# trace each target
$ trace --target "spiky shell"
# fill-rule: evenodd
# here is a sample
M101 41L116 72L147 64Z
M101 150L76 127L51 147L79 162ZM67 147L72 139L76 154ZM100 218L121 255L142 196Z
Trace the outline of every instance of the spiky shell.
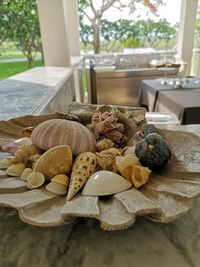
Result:
M35 128L31 136L32 141L35 145L44 150L47 150L53 147L60 145L68 145L71 147L73 155L77 155L83 152L88 151L92 152L96 151L96 142L94 134L82 124L78 122L61 119L53 119L41 123Z
M45 179L44 175L40 172L33 172L29 174L26 181L27 181L27 187L30 189L34 189L39 187L43 185L45 181Z
M38 172L42 172L45 176L46 180L48 180L59 174L67 174L70 172L72 165L73 160L72 157L72 153L70 147L67 145L61 145L52 148L45 152L36 162L33 168L34 171Z
M67 187L65 185L52 181L48 184L47 184L45 188L46 188L46 190L52 193L59 195L65 195L67 192Z
M67 200L69 200L82 188L89 178L96 170L97 163L96 156L94 153L90 152L83 152L77 157L74 163L72 170L69 188L67 198Z
M7 174L11 176L20 177L22 173L26 167L27 166L23 163L22 162L14 164L9 167L8 168L6 171Z
M102 170L104 171L99 171L93 174L89 179L85 185L83 189L81 194L83 195L94 196L102 196L109 195L121 192L131 188L132 184L121 176L115 173L108 171Z

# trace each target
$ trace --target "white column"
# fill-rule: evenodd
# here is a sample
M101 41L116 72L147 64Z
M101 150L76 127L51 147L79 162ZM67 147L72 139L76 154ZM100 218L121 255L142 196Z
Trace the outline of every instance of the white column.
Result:
M38 8L41 34L42 38L43 48L45 64L47 66L53 66L68 67L71 65L70 56L70 51L68 35L66 28L66 11L64 7L64 3L63 0L38 0Z
M191 66L192 54L193 47L194 41L195 26L197 10L198 2L198 0L182 0L181 13L179 30L178 43L178 52L179 56L183 59L183 61L187 63L184 68L183 75L190 75Z
M64 0L64 7L66 11L66 27L68 35L68 37L70 41L69 43L71 56L80 56L80 43L79 24L79 20L78 7L77 0Z

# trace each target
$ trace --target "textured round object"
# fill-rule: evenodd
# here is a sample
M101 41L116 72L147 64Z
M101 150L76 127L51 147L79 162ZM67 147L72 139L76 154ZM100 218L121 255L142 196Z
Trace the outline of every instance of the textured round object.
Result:
M78 122L61 119L53 119L41 123L35 128L31 136L32 143L43 150L47 150L53 147L60 145L70 145L73 155L77 155L83 152L87 151L96 152L96 140L94 134L85 126Z

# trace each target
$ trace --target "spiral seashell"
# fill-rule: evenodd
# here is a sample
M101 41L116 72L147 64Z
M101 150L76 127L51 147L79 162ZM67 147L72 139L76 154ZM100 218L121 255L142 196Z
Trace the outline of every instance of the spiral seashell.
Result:
M77 155L83 152L88 151L92 152L96 151L96 142L94 134L82 124L78 122L60 119L54 119L43 122L36 127L33 132L31 137L33 144L42 149L47 150L53 147L60 145L70 145L73 155Z
M39 187L43 185L45 181L45 179L44 175L40 172L33 172L29 174L26 180L27 182L27 187L30 189L34 189Z
M26 163L29 157L32 155L41 153L41 150L39 148L32 144L24 144L22 145L18 148L14 154L13 159L13 160L15 163L22 162Z
M52 148L47 151L43 154L41 156L36 162L33 168L34 171L38 172L42 172L45 176L46 180L48 180L59 174L67 174L70 172L72 165L73 160L72 157L72 153L70 147L67 145L61 145Z
M18 177L20 177L22 173L26 167L26 165L24 163L20 162L21 163L17 163L12 165L7 168L6 173L11 176Z
M90 152L83 152L77 157L74 163L72 170L69 188L67 198L67 200L70 200L84 185L92 174L95 172L97 164L96 156L94 153Z
M118 170L117 169L115 160L116 154L111 152L112 151L106 150L99 153L96 153L97 162L100 168L103 170L111 171L117 173Z
M26 181L29 174L33 172L34 171L30 168L25 168L22 173L20 179L21 177L21 179Z
M97 150L99 152L100 152L104 150L106 150L115 146L115 144L112 140L105 138L101 140L96 144Z

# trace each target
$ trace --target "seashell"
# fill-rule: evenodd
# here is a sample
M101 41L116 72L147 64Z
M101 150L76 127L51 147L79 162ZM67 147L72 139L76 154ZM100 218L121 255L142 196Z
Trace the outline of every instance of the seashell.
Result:
M15 163L22 162L26 163L29 157L32 155L41 153L41 150L39 148L32 144L24 144L22 145L18 148L14 154L14 155L13 159Z
M26 181L29 174L33 172L34 171L30 168L25 168L22 173L20 179L21 177L21 179Z
M119 157L116 157L116 164L117 168L123 177L124 177L131 182L132 182L135 188L138 188L147 182L149 177L151 173L150 169L147 168L142 166L141 165L138 158L136 156L129 154L127 154L127 155Z
M69 177L68 176L63 174L58 174L60 175L57 175L51 179L51 181L64 185L67 187L68 187L69 183Z
M132 187L132 184L128 181L118 174L108 171L103 170L97 172L92 175L91 176L85 185L81 193L82 195L93 196L103 196L115 194L126 190Z
M110 148L115 146L115 144L112 140L105 138L101 140L96 144L97 151L100 152L104 150L108 150Z
M97 162L99 166L101 169L111 171L117 173L118 170L117 169L115 160L116 154L109 151L110 150L106 150L99 153L96 153ZM119 155L118 153L117 155Z
M41 156L40 154L36 154L31 156L27 159L26 167L27 166L29 168L33 168L36 162Z
M45 175L46 179L47 180L59 174L67 174L70 172L72 165L72 160L73 162L71 148L67 145L61 145L52 148L44 153L36 162L33 168L33 170L37 172L41 172Z
M34 189L39 187L43 185L45 181L45 179L44 175L40 172L33 172L29 174L26 181L27 181L27 187L30 189Z
M14 164L14 161L12 156L8 157L7 157L1 160L0 163L0 168L2 169L6 169L10 166Z
M46 188L46 190L52 193L59 195L65 195L67 192L67 187L64 185L63 184L52 181L48 184L47 184L45 188Z
M19 147L20 146L24 144L32 144L32 142L30 138L25 137L23 138L17 139L7 143L3 145L2 146L2 150L6 152L8 152L12 154L16 153L15 152Z
M23 129L22 132L22 136L25 137L29 137L30 138L32 133L34 129L34 127L27 127Z
M130 154L136 156L135 153L135 145L131 145L133 146L128 146L123 149L124 153L124 155L126 155Z
M76 159L73 166L71 176L68 193L67 198L67 200L70 200L84 185L92 174L95 172L97 164L96 156L94 153L90 152L84 152L80 154Z
M83 152L87 151L96 152L96 142L94 134L85 126L78 122L60 119L53 119L43 122L36 127L33 132L31 137L33 144L42 149L47 150L53 147L60 145L70 145L73 155L77 155Z
M26 167L26 165L24 163L20 162L21 163L17 163L12 165L7 168L6 173L11 176L20 177L22 173Z

